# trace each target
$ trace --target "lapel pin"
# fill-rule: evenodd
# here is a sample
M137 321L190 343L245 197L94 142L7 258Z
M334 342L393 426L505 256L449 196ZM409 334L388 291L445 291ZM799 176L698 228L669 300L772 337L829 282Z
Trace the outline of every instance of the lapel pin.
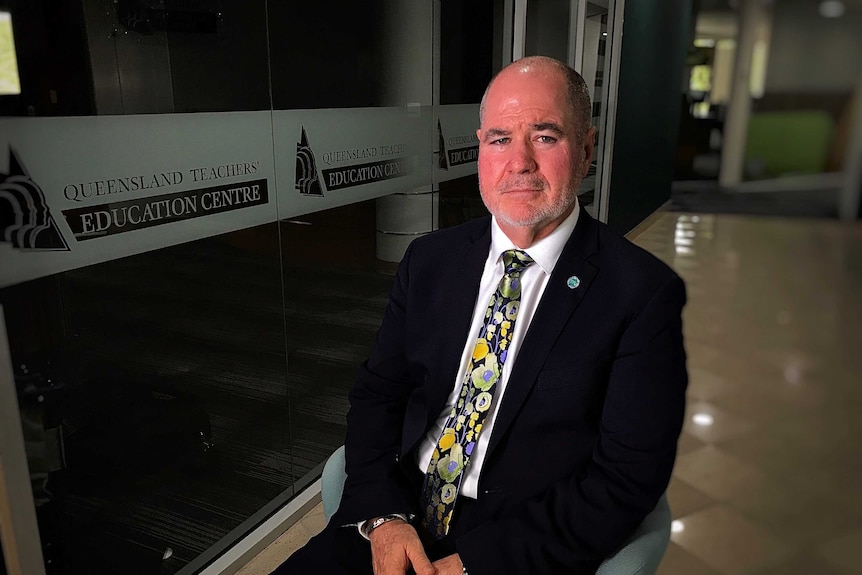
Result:
M572 276L568 278L566 283L569 289L576 289L580 284L580 279L576 276Z

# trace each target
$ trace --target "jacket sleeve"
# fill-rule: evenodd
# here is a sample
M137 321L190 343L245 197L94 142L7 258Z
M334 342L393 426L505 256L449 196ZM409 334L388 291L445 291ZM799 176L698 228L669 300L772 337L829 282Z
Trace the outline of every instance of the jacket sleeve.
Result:
M457 541L458 552L472 575L489 575L503 573L571 573L579 561L599 561L616 551L655 506L668 484L676 453L676 445L683 422L687 381L681 314L685 301L685 288L681 279L673 273L633 317L623 332L612 364L600 425L599 437L587 468L514 505L494 520L482 524Z
M362 521L370 518L392 513L415 514L418 505L416 495L408 484L397 460L401 442L402 428L408 399L415 386L404 348L410 261L412 244L402 260L395 278L381 328L378 332L374 349L370 357L360 368L357 381L349 394L350 407L347 418L348 428L345 453L347 478L336 520L344 524Z

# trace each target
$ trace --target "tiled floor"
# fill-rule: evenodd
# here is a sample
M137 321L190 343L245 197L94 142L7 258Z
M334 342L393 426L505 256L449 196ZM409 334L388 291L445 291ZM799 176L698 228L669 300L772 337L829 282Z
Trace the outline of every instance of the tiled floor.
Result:
M862 574L862 416L862 292L862 227L830 221L666 213L634 241L673 266L687 281L689 297L685 321L690 377L688 415L668 496L675 519L672 540L658 575L839 575ZM241 571L242 575L263 574L324 525L319 506Z

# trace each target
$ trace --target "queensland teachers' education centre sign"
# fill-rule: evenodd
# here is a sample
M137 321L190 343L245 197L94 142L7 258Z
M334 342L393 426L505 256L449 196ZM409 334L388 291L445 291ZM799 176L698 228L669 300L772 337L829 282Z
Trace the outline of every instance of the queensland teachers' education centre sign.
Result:
M474 133L477 105L463 106L410 106L379 108L110 116L0 119L0 287L119 258L392 194L431 191L434 182L475 173L478 148Z

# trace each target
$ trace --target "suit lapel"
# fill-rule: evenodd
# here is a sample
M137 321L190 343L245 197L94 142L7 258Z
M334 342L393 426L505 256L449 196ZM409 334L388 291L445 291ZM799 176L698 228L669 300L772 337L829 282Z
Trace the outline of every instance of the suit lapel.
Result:
M599 270L589 259L598 249L598 228L594 220L582 209L577 224L552 273L521 346L496 417L486 457L489 457L514 419L531 390L551 348L586 294ZM573 277L579 278L580 283L574 288L569 287L568 280Z

